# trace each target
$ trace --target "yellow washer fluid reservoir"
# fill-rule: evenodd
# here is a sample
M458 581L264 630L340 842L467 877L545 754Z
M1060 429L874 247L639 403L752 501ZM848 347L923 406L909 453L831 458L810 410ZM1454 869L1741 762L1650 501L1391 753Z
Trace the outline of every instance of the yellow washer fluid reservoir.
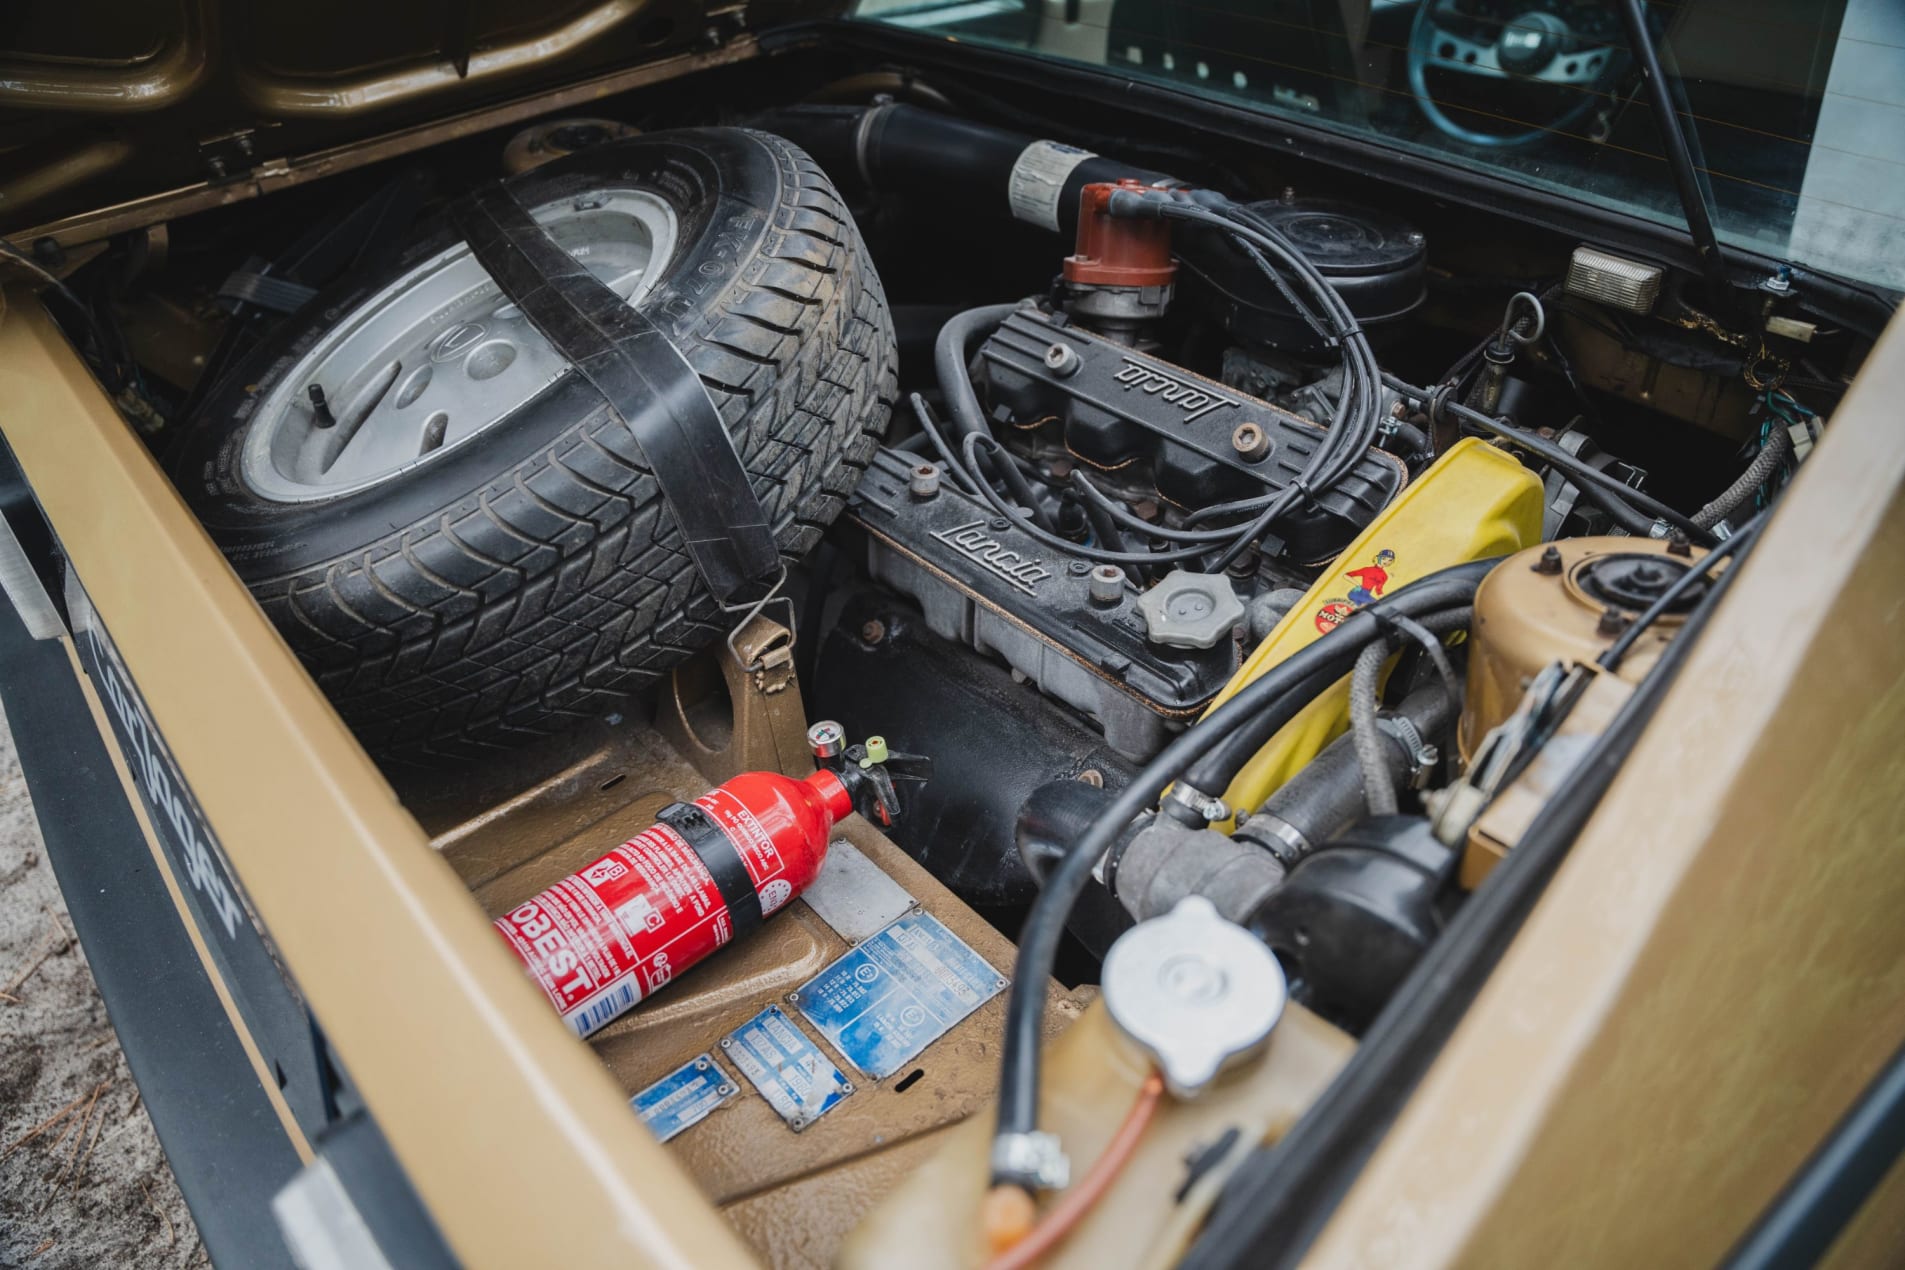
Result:
M1464 562L1512 553L1540 541L1544 493L1539 479L1512 456L1473 437L1458 441L1400 494L1336 560L1250 656L1208 709L1214 709L1261 673L1328 632L1359 607L1424 576ZM1247 763L1223 795L1230 808L1254 809L1347 727L1348 679L1347 675L1300 712Z

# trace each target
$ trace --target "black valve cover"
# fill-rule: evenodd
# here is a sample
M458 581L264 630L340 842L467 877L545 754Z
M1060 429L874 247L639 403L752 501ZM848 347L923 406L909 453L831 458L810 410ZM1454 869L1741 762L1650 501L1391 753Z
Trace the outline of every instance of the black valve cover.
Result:
M1088 465L1108 472L1145 464L1162 499L1187 509L1276 492L1297 479L1325 433L1314 422L1028 307L1013 314L979 350L979 381L1001 432L1036 426L1054 431L1067 449ZM1284 542L1283 556L1296 563L1319 563L1334 557L1399 491L1407 475L1400 460L1371 448L1348 476L1272 529ZM1270 443L1259 459L1246 459L1233 444L1233 434L1245 422L1260 426ZM1056 346L1072 353L1047 356Z

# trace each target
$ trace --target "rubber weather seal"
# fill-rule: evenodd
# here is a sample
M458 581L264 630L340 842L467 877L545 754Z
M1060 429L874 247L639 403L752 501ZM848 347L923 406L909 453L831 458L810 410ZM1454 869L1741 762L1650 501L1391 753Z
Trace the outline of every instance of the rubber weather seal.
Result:
M474 256L543 337L597 390L630 430L656 480L698 573L724 609L763 601L777 585L782 567L773 531L715 405L693 368L666 334L573 259L536 222L506 184L485 185L452 205L449 216Z

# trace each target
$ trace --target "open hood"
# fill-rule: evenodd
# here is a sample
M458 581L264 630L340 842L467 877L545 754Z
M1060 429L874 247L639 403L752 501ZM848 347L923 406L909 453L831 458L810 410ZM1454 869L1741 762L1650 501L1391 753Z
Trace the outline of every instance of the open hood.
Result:
M820 16L840 7L837 0L439 0L423 3L353 0L304 5L245 0L102 0L85 6L39 3L11 6L0 33L0 233L34 235L83 210L141 202L203 186L201 202L220 202L216 187L255 182L266 184L326 153L408 130L469 119L469 130L512 122L499 106L573 84L581 95L538 108L562 108L666 74L671 61L682 69L751 55L753 31L794 18Z

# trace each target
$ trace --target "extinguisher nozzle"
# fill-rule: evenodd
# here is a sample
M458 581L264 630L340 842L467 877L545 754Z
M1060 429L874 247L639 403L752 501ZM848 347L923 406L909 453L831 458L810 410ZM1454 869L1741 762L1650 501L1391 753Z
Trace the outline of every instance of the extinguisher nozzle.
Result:
M820 764L838 775L852 799L856 811L882 827L891 827L903 812L903 802L898 788L901 783L923 784L931 775L931 761L929 757L890 750L883 737L872 737L864 744L856 744L819 757Z

